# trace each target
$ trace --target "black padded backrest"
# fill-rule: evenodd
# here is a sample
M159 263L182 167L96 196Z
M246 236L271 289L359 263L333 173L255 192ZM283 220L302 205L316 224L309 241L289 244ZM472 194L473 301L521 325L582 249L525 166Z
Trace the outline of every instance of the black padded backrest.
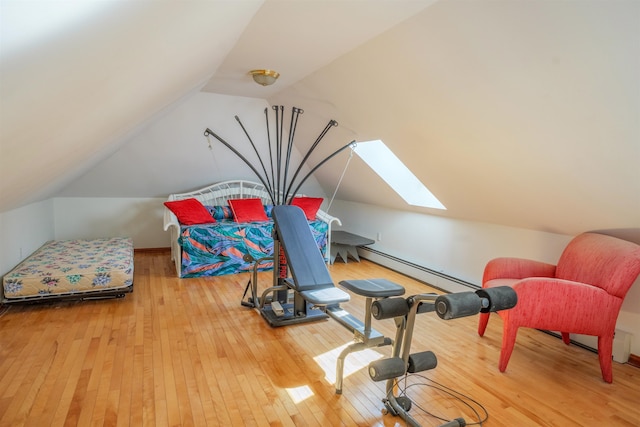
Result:
M304 213L298 206L280 205L273 208L272 215L277 236L284 251L293 280L297 290L301 291L325 288L335 286L329 273L322 255L313 236Z

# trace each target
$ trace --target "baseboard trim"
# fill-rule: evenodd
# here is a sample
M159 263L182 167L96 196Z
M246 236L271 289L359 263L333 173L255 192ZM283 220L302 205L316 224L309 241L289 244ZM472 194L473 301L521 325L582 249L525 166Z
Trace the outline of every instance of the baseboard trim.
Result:
M571 344L582 348L597 354L597 349L589 345L573 339L569 339ZM553 331L546 330L540 329L536 329L539 330L539 331L552 336L556 338L561 340L562 338L561 334L557 332Z
M160 253L166 253L170 252L170 248L168 247L160 247L156 248L135 248L134 250L134 254L137 253L145 253L149 254Z
M450 293L457 292L461 292L480 289L480 286L447 274L441 271L437 271L432 269L394 256L368 247L359 247L358 252L360 257L368 260L427 284L437 289Z
M640 356L634 354L630 354L628 362L627 361L628 364L637 368L640 368Z

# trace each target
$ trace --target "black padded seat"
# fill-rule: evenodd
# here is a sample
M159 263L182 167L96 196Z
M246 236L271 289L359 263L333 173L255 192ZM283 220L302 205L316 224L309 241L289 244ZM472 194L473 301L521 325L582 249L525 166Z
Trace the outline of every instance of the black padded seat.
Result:
M395 296L400 296L404 294L406 290L402 286L382 278L377 278L375 279L349 280L340 281L339 284L348 290L356 294L367 297L376 298L383 298Z

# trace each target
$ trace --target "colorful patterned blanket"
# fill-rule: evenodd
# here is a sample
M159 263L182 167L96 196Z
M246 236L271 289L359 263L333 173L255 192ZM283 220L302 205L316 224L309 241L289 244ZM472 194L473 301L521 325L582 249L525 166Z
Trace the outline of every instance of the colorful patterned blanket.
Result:
M182 226L180 236L178 240L182 248L182 277L214 276L239 273L252 271L253 263L243 260L246 253L255 259L273 256L273 221L267 221L247 223L237 223L229 219L218 219L217 223L204 225ZM309 222L310 228L321 252L325 257L327 248L327 239L328 223L317 220ZM260 263L259 271L273 270L273 261Z

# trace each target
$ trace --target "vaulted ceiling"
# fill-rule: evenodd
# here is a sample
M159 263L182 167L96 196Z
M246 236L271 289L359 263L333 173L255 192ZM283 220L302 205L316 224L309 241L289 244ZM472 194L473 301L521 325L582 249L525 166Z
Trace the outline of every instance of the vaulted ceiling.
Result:
M296 136L297 151L304 153L329 118L340 123L310 160L312 165L349 140L383 139L448 208L445 212L407 206L358 159L351 161L337 198L470 220L570 234L592 229L640 227L640 2L633 0L568 2L495 0L299 1L145 1L87 2L101 7L78 11L56 28L51 24L63 15L60 2L47 2L55 8L44 8L44 2L1 0L0 95L0 212L59 195L86 195L98 197L158 197L174 191L161 179L150 179L133 195L125 188L94 184L110 180L101 164L113 162L143 133L201 92L229 96L229 122L244 98L303 108L305 125ZM315 176L327 195L332 193L344 165L344 158L318 170ZM169 170L182 152L162 144L149 158L155 170ZM283 74L274 86L260 87L246 73L254 68L273 68ZM122 163L111 174L139 179L141 167Z

